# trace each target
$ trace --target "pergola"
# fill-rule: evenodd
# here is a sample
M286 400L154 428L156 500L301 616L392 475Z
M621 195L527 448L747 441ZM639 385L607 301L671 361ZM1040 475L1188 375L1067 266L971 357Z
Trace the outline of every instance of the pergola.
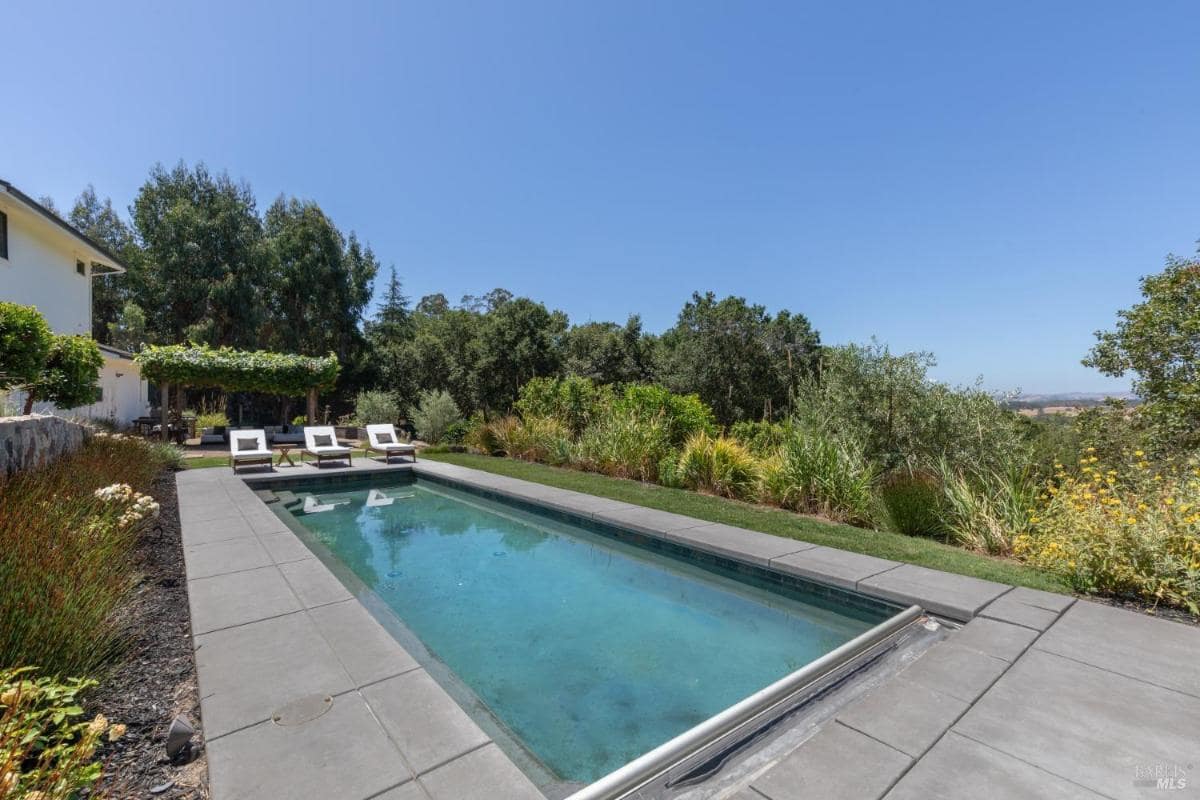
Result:
M134 358L146 380L153 380L160 388L162 438L168 439L170 387L218 388L228 391L250 391L289 396L307 396L307 422L312 425L316 419L319 390L332 387L340 370L338 359L333 353L323 357L315 357L259 351L243 351L225 347L216 348L200 345L148 346Z

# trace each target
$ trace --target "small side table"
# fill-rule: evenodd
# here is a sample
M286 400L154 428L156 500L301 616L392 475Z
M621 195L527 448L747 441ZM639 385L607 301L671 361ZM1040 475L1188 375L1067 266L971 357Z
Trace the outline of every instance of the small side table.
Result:
M276 445L273 449L279 454L276 462L276 466L282 466L285 459L291 468L296 466L290 454L295 446L288 444Z

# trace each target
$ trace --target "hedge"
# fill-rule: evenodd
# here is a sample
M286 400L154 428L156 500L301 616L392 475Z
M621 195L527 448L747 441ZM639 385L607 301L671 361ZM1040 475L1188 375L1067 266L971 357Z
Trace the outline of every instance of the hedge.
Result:
M328 389L334 384L340 369L337 357L332 353L324 357L315 357L259 351L241 351L226 347L218 348L188 345L168 345L164 346L149 346L134 357L144 377L158 383L168 383L186 386L219 388L228 391L252 391L291 396L305 395L310 389Z

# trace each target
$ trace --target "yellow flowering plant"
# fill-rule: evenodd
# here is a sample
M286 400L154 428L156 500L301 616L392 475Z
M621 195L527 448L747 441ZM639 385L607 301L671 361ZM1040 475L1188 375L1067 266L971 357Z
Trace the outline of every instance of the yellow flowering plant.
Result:
M96 681L76 678L63 681L36 676L33 667L0 670L0 800L16 799L61 800L77 797L83 789L89 789L89 797L99 797L95 785L102 773L102 764L95 759L96 750L102 739L114 742L125 733L125 725L112 725L102 714L87 720L78 699L82 693L96 685Z
M1143 452L1135 450L1119 469L1102 464L1091 447L1071 470L1062 464L1031 511L1029 528L1014 541L1014 554L1032 564L1060 574L1078 591L1136 598L1155 606L1162 604L1186 609L1200 616L1200 475L1194 465L1164 466L1151 464Z

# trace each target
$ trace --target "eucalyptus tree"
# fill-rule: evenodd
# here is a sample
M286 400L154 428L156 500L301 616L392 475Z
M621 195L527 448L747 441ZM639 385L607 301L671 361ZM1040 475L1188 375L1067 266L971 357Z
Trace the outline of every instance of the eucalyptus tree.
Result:
M361 329L363 314L370 300L378 263L371 249L362 247L352 233L348 240L315 202L279 197L267 211L264 220L265 243L268 255L264 323L261 333L262 344L276 351L313 355L335 353L344 364L351 362L364 345Z
M93 186L89 184L76 199L68 218L69 222L84 234L122 259L127 264L127 272L92 277L92 334L98 341L119 346L111 340L109 332L130 303L145 302L139 293L142 262L132 229L114 208L110 198L100 200ZM138 311L129 311L136 316Z
M145 310L151 328L167 341L193 341L217 345L250 346L256 344L271 288L268 284L268 254L253 194L246 183L236 183L226 174L213 175L202 163L192 168L181 162L170 171L157 164L137 194L131 209L136 238L142 249Z

